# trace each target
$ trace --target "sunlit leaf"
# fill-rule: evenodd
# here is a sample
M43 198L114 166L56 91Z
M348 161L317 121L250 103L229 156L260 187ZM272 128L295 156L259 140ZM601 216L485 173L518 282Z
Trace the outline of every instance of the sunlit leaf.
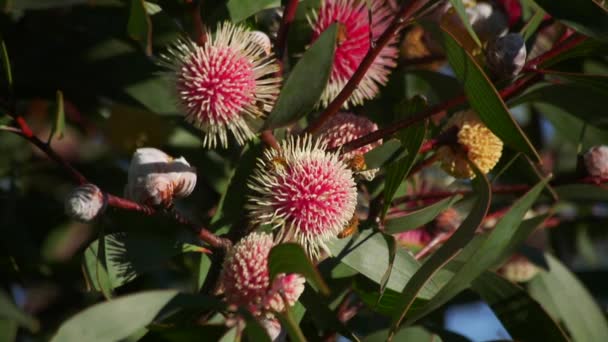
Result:
M308 258L304 250L299 244L291 243L283 243L272 248L269 254L268 260L269 274L271 279L272 279L281 273L297 273L303 275L306 279L323 293L328 296L329 292L329 289L312 263Z

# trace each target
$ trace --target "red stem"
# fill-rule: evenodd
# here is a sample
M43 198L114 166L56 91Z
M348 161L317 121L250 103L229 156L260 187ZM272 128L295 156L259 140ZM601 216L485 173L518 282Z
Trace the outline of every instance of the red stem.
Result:
M294 21L299 0L289 0L285 7L281 23L277 34L276 49L276 53L279 60L283 58L285 52L287 37L288 32L292 22Z
M334 100L328 106L316 121L307 127L306 131L310 133L314 133L332 116L336 114L344 103L351 95L367 72L369 68L381 51L391 40L396 33L404 24L427 0L410 0L403 4L400 10L391 23L378 39L375 43L375 47L369 50L359 66L347 83Z
M205 26L203 22L200 14L203 0L198 0L191 5L190 9L194 27L194 39L196 43L200 46L204 45L207 39Z

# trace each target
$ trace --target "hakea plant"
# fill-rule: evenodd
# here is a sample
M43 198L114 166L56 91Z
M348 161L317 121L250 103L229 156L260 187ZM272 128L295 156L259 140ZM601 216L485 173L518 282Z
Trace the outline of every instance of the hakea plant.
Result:
M254 136L250 121L262 117L271 110L278 93L281 78L274 75L280 69L273 56L269 53L268 42L257 32L250 31L243 26L226 22L219 25L215 33L207 33L207 40L201 47L187 37L173 44L162 57L162 64L171 69L169 75L180 107L186 115L187 120L203 131L203 146L214 147L219 144L225 148L228 144L229 131L240 145Z
M370 1L371 7L367 7L366 1L354 0L322 0L320 9L309 18L310 23L313 29L313 42L319 37L324 30L334 23L338 23L338 39L330 76L328 83L321 97L320 104L324 107L333 100L344 87L355 71L371 47L371 41L377 39L386 29L395 15L387 1L381 0ZM398 50L394 45L397 41L395 37L389 45L383 47L371 66L349 99L344 103L344 107L362 104L364 100L373 99L378 93L381 85L386 84L391 69L395 67Z
M318 257L320 250L325 248L325 242L334 237L347 226L354 214L357 201L357 190L352 171L345 162L341 160L337 152L328 152L326 143L309 135L302 137L291 137L283 141L277 149L268 149L259 161L249 184L252 193L249 199L248 209L253 224L267 225L279 230L278 241L295 241L301 244L312 258Z
M184 1L130 1L128 35L145 45L146 58L133 58L135 44L116 44L120 37L71 16L99 12L98 6L78 5L64 11L28 10L28 4L2 6L1 64L7 80L0 83L1 131L12 133L37 147L33 154L11 140L0 140L0 155L8 156L0 165L0 224L5 230L2 252L11 296L0 293L7 315L0 320L8 335L20 340L87 341L148 340L230 339L235 340L321 340L356 339L373 328L384 329L368 339L394 338L396 333L433 340L432 332L444 330L442 314L428 314L454 305L452 299L469 286L496 311L513 340L582 340L608 340L608 323L574 276L553 257L532 248L565 238L539 228L527 242L525 236L535 228L577 223L577 245L593 245L585 231L606 216L604 186L608 179L608 147L602 144L603 119L595 104L604 101L601 74L588 79L583 71L608 69L605 58L584 59L584 54L607 49L605 39L589 39L605 31L600 20L587 20L606 11L572 11L572 0L537 1L537 7L517 0L451 1L401 0L282 0L283 8L267 8L267 1ZM31 57L49 54L52 74L63 76L58 84L37 69L27 70ZM54 47L69 41L69 68L43 44L28 44L50 36ZM586 324L584 330L556 298L578 298ZM55 161L75 183L71 189L41 165ZM97 75L115 75L114 61L129 63L119 81L106 84ZM572 244L560 241L558 251L576 264L592 258L571 255ZM45 205L27 206L32 194L49 191ZM69 222L52 213L61 195ZM99 302L56 327L58 320L92 302ZM85 281L72 260L77 253L82 253ZM176 115L177 123L153 115L155 111ZM71 70L92 70L89 81ZM507 106L522 106L514 121ZM57 90L56 105L43 99ZM149 70L162 67L161 77L154 78ZM111 43L85 40L111 36ZM118 12L125 2L119 0L109 13ZM63 135L66 117L73 133ZM135 215L117 215L117 209L131 211ZM152 218L136 225L142 214ZM550 317L540 306L552 307Z

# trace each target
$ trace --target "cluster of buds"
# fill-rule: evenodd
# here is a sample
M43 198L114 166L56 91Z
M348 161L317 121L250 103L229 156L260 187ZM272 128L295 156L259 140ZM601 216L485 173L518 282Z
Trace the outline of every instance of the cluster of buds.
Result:
M100 189L93 184L84 184L73 189L66 197L64 205L66 214L70 217L81 222L90 222L94 220L102 210L104 205L104 196Z
M128 182L125 188L125 196L129 199L142 204L156 206L168 207L172 205L174 199L188 197L195 188L197 177L195 168L190 166L186 160L182 157L175 159L160 150L153 148L141 148L136 150L132 158L128 174Z

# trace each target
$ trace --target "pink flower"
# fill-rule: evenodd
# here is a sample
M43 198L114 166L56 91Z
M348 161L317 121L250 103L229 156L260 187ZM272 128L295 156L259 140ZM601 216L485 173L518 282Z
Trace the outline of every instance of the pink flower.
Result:
M272 235L263 233L252 233L241 240L232 248L224 261L223 268L220 280L225 292L226 300L229 304L245 307L255 315L269 314L273 311L283 311L285 307L283 296L287 301L287 306L292 306L304 290L304 278L296 274L279 274L271 285L270 283L268 267L268 256L271 249L274 245Z
M608 178L608 146L602 145L592 147L589 151L585 153L584 158L584 162L587 170L590 175L594 177L604 178Z
M307 135L303 137L290 137L281 143L280 149L268 149L260 160L249 185L253 192L249 200L248 208L253 223L280 228L279 238L295 241L301 244L311 257L318 257L319 248L325 248L324 242L335 237L349 223L355 211L357 192L352 172L336 153L327 153L325 144Z
M377 125L364 117L355 115L347 112L340 112L333 116L320 127L318 136L326 142L328 148L337 148L344 144L371 133L378 129ZM382 144L382 139L371 144L359 148L353 151L343 154L343 159L348 160L358 154L363 155L378 146Z
M385 0L371 0L371 24L368 8L365 1L355 0L323 0L319 12L314 14L309 20L313 30L313 43L325 29L335 22L339 23L338 38L331 74L326 88L321 98L321 103L324 107L335 98L355 72L370 48L370 38L376 40L390 24L393 16L393 12ZM349 99L345 102L344 107L361 104L364 100L374 98L379 91L379 85L386 84L391 68L395 67L398 50L395 46L396 37L385 47L381 51Z
M215 147L218 142L225 148L228 143L226 131L230 131L240 145L255 135L246 120L263 116L271 110L279 90L281 79L273 76L279 68L275 58L266 53L266 47L260 44L259 35L248 31L245 27L227 23L221 24L213 35L208 33L206 42L202 47L188 39L181 39L168 49L168 55L162 55L162 64L173 70L172 77L179 105L186 114L186 119L204 132L203 145L207 147Z

